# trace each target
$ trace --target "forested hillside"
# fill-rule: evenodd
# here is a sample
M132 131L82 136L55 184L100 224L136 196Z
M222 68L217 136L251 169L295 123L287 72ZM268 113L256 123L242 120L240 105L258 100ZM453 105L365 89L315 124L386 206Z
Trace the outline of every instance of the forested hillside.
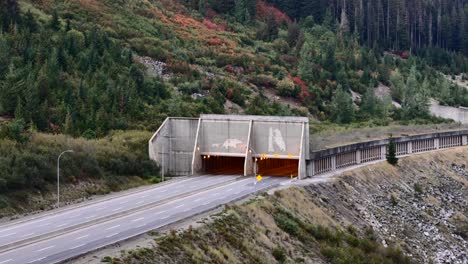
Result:
M38 188L35 184L16 184L28 180L23 177L37 177L51 182L52 158L39 159L41 151L33 147L36 133L61 134L74 138L113 140L114 130L135 130L154 131L167 116L197 116L202 113L231 113L265 115L306 115L317 124L365 126L449 122L431 116L429 110L430 98L450 106L468 106L468 90L455 84L454 79L467 84L468 61L467 56L468 3L464 0L437 1L407 0L288 1L212 0L84 0L58 1L5 0L0 2L0 145L12 150L0 153L0 166L22 168L16 174L20 180L0 175L0 189L7 190ZM103 170L101 174L112 177L134 175L149 177L148 170L138 171L138 162L148 162L148 155L140 153L142 158L135 161L125 173ZM84 162L83 171L94 166ZM131 140L133 134L129 133L123 141ZM74 170L74 176L87 175ZM53 146L54 136L47 138ZM98 163L108 162L102 158Z

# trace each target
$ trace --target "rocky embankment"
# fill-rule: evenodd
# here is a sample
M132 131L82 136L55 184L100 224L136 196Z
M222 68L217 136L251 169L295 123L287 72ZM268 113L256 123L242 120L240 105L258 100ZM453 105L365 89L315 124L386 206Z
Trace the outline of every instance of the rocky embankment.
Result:
M462 148L424 154L402 159L396 168L384 162L350 171L328 182L302 187L297 187L276 191L274 195L262 194L254 199L240 205L230 205L222 213L203 220L204 225L193 229L174 231L156 238L153 247L128 251L116 258L105 259L114 263L468 263L467 248L468 212L468 149Z
M318 197L319 205L330 210L330 214L341 223L352 223L360 227L371 226L378 236L383 245L399 243L404 251L420 263L468 263L468 215L468 149L456 149L419 155L401 160L398 167L394 168L384 163L359 169L349 172L332 184L328 183L305 187L311 195Z

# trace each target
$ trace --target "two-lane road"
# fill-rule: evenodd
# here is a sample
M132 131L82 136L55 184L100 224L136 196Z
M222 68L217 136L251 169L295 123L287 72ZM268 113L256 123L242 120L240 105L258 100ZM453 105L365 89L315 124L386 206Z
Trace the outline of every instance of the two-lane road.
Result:
M56 263L113 243L132 237L206 211L215 208L220 205L236 200L245 196L271 187L288 180L284 178L272 177L264 177L262 182L255 184L253 178L247 178L220 185L212 188L203 188L203 190L150 207L143 210L74 231L2 253L0 253L0 264L31 263ZM189 184L182 184L187 188ZM0 236L6 232L0 232Z

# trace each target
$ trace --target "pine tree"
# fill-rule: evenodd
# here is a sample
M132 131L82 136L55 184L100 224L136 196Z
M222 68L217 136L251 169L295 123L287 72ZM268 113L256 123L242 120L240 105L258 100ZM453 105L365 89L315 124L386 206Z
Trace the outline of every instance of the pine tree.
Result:
M68 109L67 112L64 124L63 134L64 133L68 135L73 135L74 133L73 121L70 109Z
M398 162L398 159L396 155L396 144L393 139L391 136L389 140L388 151L386 155L386 158L388 163L394 166L396 166Z
M55 31L59 31L61 27L60 19L57 10L54 10L52 14L52 18L50 22L49 23L50 28Z
M21 119L26 120L24 114L24 112L22 100L18 95L17 102L17 103L14 114L16 120L17 119Z
M391 92L393 99L400 103L403 101L404 93L405 95L405 86L404 79L398 70L397 69L393 75L392 75L390 79L391 87Z
M410 74L406 82L406 88L403 102L402 107L405 120L406 119L421 118L427 117L429 110L429 98L427 92L429 88L429 84L427 78L424 80L422 85L420 85L417 79L417 73L416 66L413 66L410 71Z
M4 0L0 1L0 27L4 30L2 31L7 31L12 27L9 27L13 24L16 24L20 22L21 19L19 6L17 0Z
M350 95L339 85L335 94L332 99L331 106L331 112L332 120L337 123L342 124L346 124L351 123L354 119L355 111L352 99Z
M345 10L346 9L342 9L341 15L340 28L340 33L341 35L345 35L349 33L350 30L348 17Z
M300 30L299 26L296 22L292 22L288 24L288 35L287 40L290 47L292 47L296 46L298 40L301 33Z

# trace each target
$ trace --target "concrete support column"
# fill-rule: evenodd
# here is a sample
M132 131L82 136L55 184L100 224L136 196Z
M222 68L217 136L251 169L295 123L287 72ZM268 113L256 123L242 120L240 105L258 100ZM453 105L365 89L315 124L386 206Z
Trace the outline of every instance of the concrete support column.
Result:
M201 142L200 138L202 121L201 117L198 121L197 130L196 134L194 147L192 157L191 169L191 173L192 175L196 175L200 173L201 172L203 168L202 167L203 165L201 155L201 146L200 148Z
M468 135L463 135L462 138L462 145L464 146L468 145Z
M412 154L413 153L412 144L412 143L413 142L409 141L407 143L407 150L408 154Z
M356 153L356 164L361 164L361 150L357 150Z
M386 158L387 147L388 146L384 145L382 146L381 147L381 160L385 160Z
M311 171L310 176L314 176L315 174L315 160L311 160L310 163Z
M304 152L306 148L305 147L306 142L305 141L305 129L306 125L304 122L302 125L301 141L300 142L301 146L299 154L298 176L299 181L300 180L306 177L307 172L306 167L305 153Z
M435 150L436 149L440 149L440 139L439 138L435 138L434 141Z
M246 146L247 146L246 150L244 168L244 176L253 175L256 170L256 168L254 168L254 163L252 159L251 140L252 129L253 121L251 120L249 125L249 129L248 133L247 142Z
M334 156L331 156L331 159L332 171L335 171L336 169L336 155L332 155Z

